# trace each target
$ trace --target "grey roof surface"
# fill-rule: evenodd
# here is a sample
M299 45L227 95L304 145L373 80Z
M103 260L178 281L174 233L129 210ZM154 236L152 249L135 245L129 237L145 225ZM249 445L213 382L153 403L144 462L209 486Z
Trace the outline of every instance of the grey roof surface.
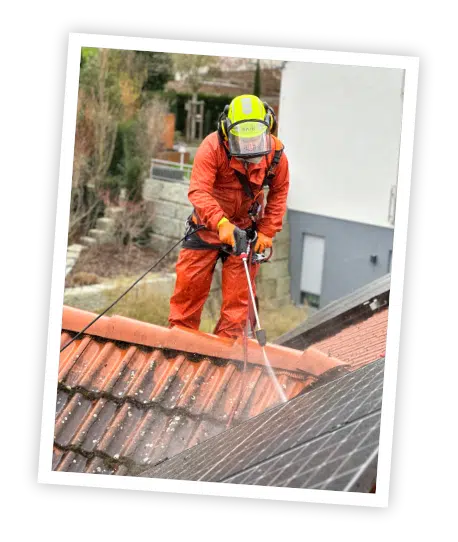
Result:
M383 387L384 358L297 397L202 443L156 466L141 472L139 476L147 477L285 487L366 492L373 490L376 479L379 434Z
M359 320L364 320L380 307L389 304L389 297L391 274L387 274L382 277L364 286L350 294L331 303L311 316L303 323L279 337L274 342L281 345L302 350L314 343L336 333L347 326L352 324ZM375 309L369 305L375 299L379 300Z

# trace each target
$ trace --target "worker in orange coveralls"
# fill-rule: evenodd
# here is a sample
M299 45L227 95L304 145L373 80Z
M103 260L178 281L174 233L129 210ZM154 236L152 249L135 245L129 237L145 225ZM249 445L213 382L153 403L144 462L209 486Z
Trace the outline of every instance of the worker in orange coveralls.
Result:
M209 293L213 274L218 258L222 258L222 302L220 318L213 332L224 337L237 337L242 335L248 317L249 295L247 278L242 260L221 250L224 245L235 247L234 231L236 227L245 230L253 237L253 232L257 231L254 251L259 254L272 247L272 239L282 228L289 185L288 161L283 151L283 144L270 132L275 130L276 122L273 110L256 96L244 95L235 98L224 110L218 121L218 129L203 140L196 154L192 171L188 196L195 210L188 220L188 232L199 225L206 227L184 240L176 266L176 287L170 302L169 326L177 325L198 330L203 307ZM255 293L255 279L260 263L252 263L250 267L250 276ZM264 205L264 186L269 186L266 205Z

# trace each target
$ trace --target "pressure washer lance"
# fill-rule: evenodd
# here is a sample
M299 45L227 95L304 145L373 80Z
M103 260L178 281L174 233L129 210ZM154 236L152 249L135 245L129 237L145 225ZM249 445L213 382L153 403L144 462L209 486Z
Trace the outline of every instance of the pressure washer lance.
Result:
M265 330L262 329L261 326L257 309L255 299L248 267L248 257L250 250L250 244L247 238L247 232L236 227L234 231L235 247L235 252L242 260L247 278L248 286L251 300L255 316L257 329L255 331L256 338L260 346L264 347L267 342Z
M256 305L255 299L248 267L248 257L250 253L251 244L255 241L256 237L252 240L248 240L246 232L236 227L234 231L235 247L235 254L241 258L243 263L247 279L250 296L256 322L255 336L262 350L267 369L280 397L283 402L287 401L285 394L271 366L266 354L265 347L267 340L265 331L261 327L259 316Z

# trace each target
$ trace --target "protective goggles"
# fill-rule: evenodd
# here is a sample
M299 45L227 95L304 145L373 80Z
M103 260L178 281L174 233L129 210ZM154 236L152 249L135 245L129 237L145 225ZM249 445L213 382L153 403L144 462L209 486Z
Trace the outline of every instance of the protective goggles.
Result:
M256 119L245 119L231 124L228 128L228 138L229 150L232 156L239 157L253 157L266 155L271 152L271 142L269 126L266 122Z

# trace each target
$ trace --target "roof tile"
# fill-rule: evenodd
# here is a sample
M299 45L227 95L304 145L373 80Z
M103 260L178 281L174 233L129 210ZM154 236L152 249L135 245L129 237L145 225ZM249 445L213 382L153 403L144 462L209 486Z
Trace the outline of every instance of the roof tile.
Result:
M116 459L123 459L127 457L126 452L129 448L130 440L136 440L137 434L142 433L142 424L145 413L144 411L129 403L124 403L117 411L116 415L97 447L97 451L107 455Z
M125 465L108 463L98 456L91 459L72 451L63 451L55 447L53 451L53 470L60 471L74 472L116 475L125 475L127 472L127 468Z
M72 451L70 451L62 455L58 464L55 470L70 472L84 472L88 461L88 459L82 455Z
M56 430L55 441L59 446L64 447L68 446L77 447L86 453L90 453L95 450L99 441L105 433L113 418L115 410L115 405L104 399L89 401L77 392L68 402L67 407L56 421ZM60 430L60 424L62 424L62 429Z
M359 368L368 363L385 356L386 350L386 342L388 319L388 308L384 308L362 321L347 327L332 336L313 344L313 347L327 355L336 357L343 362L350 364L351 370Z
M56 421L55 434L55 439L56 443L63 447L70 445L74 436L79 430L87 416L88 412L92 410L93 402L83 396L79 393L76 393L73 397L69 399L65 407L61 412Z
M316 347L312 346L305 350L303 352L297 365L299 367L303 370L315 376L320 376L327 371L336 368L336 366L345 364L340 360L336 360L336 356L333 357L329 354L325 354Z
M126 458L135 463L140 464L148 464L156 462L168 454L168 447L170 440L167 430L170 425L171 420L171 416L159 410L149 410L144 416L138 428L137 438L132 439L126 451Z
M68 394L61 390L58 390L56 402L56 418L57 418L68 401L69 397Z
M98 445L115 419L116 409L116 404L105 399L100 399L95 402L93 411L88 415L83 424L79 433L75 435L72 444L75 446L79 445L82 450L87 453L91 453L98 449Z
M198 416L210 411L213 413L213 417L217 418L216 411L216 406L230 383L234 380L234 375L239 372L234 364L229 364L224 367L217 367L211 363L206 374L200 376L205 379L200 381L198 385L193 386L191 394L188 394L186 402L184 399L180 400L180 406L187 409L191 415Z

